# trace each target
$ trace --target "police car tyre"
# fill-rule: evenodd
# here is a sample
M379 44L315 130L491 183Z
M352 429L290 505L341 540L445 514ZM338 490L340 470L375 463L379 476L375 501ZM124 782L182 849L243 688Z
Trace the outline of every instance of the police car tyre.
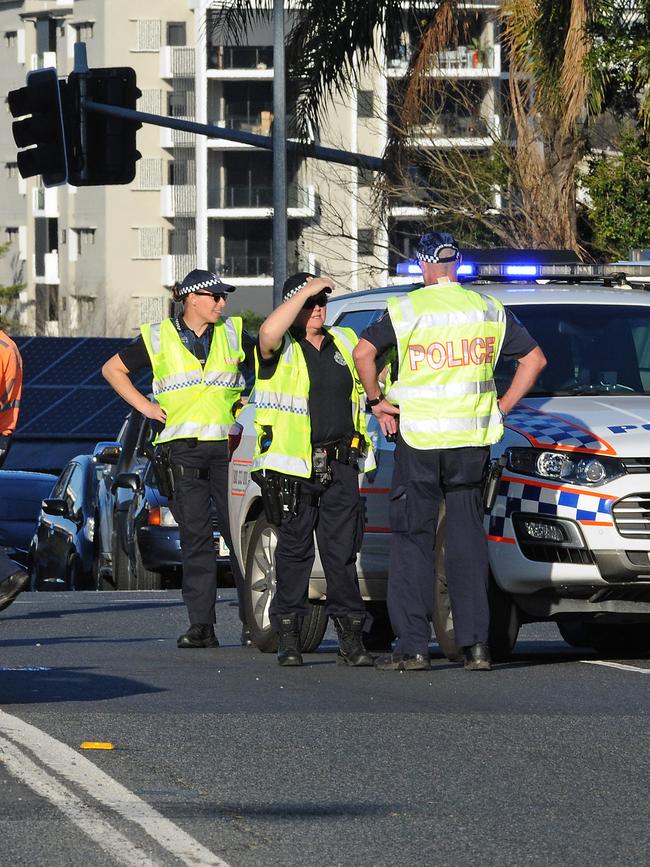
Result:
M274 653L278 647L278 637L272 629L269 614L269 607L275 591L275 563L274 554L277 543L277 527L262 514L258 517L252 532L247 552L244 585L246 615L253 643L261 652ZM301 634L301 648L303 652L313 652L320 644L327 628L327 618L324 605L311 603L309 615L303 619Z
M637 654L647 655L650 651L650 622L622 623L598 623L586 621L570 620L557 622L558 628L562 637L566 643L573 647L584 648L592 648L603 655L620 654Z
M139 548L136 541L134 546L135 552L133 559L129 558L128 562L127 579L125 589L130 590L160 590L162 587L162 575L158 572L150 570L144 566Z
M437 532L436 551L436 573L434 583L433 616L433 627L437 642L443 654L451 661L459 660L462 655L455 641L452 612L449 598L445 568L445 519L444 503L441 507ZM493 661L508 661L515 646L520 626L518 611L508 594L502 592L490 574L489 595L490 613L489 642L490 650Z

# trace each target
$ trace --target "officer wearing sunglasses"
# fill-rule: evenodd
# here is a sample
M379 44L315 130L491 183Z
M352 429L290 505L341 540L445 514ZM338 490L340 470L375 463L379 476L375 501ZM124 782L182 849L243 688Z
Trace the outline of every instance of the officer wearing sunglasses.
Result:
M334 285L332 280L302 272L289 277L283 288L283 303L272 312L260 328L256 356L256 418L257 445L252 474L261 486L267 517L278 526L278 541L275 553L276 591L270 610L272 623L279 636L278 660L281 665L302 666L300 636L303 617L309 612L308 585L315 554L314 531L327 582L327 612L333 618L339 639L338 663L351 666L370 666L374 662L363 646L362 631L366 615L357 580L356 559L363 532L363 515L358 487L359 468L372 469L372 455L360 404L361 386L351 357L357 338L352 329L325 326L327 297Z
M177 641L178 648L205 648L219 646L215 635L216 569L212 521L214 513L219 531L232 551L227 504L228 434L246 381L240 369L243 363L252 366L253 340L243 332L241 317L223 317L226 298L236 289L211 272L196 268L175 288L174 299L183 303L182 314L168 318L159 323L141 325L141 335L130 345L107 361L101 371L117 393L132 406L162 428L154 442L165 449L174 480L173 511L179 526L183 561L183 598L188 611L190 627ZM131 383L130 374L148 367L152 369L154 400L149 400ZM242 644L251 645L243 608L242 577L236 558L231 555L231 566L239 595L242 626Z

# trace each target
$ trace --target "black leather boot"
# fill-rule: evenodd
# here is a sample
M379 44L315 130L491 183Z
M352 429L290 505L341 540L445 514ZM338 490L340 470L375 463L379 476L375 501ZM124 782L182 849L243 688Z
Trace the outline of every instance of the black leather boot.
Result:
M346 616L333 618L338 637L339 647L337 658L337 664L357 667L374 665L373 657L365 650L362 638L362 630L366 615L348 615Z
M302 622L302 618L295 614L278 616L279 646L277 656L279 664L283 666L301 666L303 662L300 650L300 634Z

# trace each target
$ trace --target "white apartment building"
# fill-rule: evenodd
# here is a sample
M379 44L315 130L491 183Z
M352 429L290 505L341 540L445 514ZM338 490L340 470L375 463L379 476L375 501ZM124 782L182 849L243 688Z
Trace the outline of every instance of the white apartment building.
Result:
M141 153L136 180L130 186L44 189L36 178L24 182L18 175L9 112L0 132L0 157L5 163L0 185L5 205L4 231L11 250L0 262L0 283L25 282L16 314L25 333L133 335L140 322L162 318L169 311L170 287L193 267L211 268L239 288L228 304L232 312L247 308L266 314L272 305L272 152L232 142L144 125L137 135ZM142 94L140 109L270 135L272 123L273 48L271 23L255 26L243 44L231 45L213 27L215 0L109 0L0 0L1 76L5 91L24 85L26 71L41 66L56 66L61 76L71 72L74 41L86 41L90 67L133 66ZM289 156L288 269L329 273L343 292L395 281L395 262L408 257L414 237L422 230L423 210L397 200L386 219L376 220L372 208L371 176L362 170ZM470 109L442 96L435 123L420 130L422 147L485 149L499 129L500 53L494 21L495 2L468 2L467 43L442 54L430 74L452 82L463 81L474 97ZM401 20L393 22L395 48L365 75L360 87L345 104L330 104L316 140L322 145L381 156L418 24L416 14L406 2ZM287 31L292 12L287 0Z

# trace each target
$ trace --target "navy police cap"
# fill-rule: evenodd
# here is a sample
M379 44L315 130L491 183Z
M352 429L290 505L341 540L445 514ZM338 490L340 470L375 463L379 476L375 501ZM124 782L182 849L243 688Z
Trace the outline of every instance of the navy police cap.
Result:
M430 263L446 263L457 261L460 257L460 252L456 241L450 233L433 231L424 234L420 239L415 254L418 260ZM441 255L444 250L445 254Z
M178 297L184 297L194 292L209 292L216 295L223 293L229 293L235 291L236 287L225 283L215 274L210 271L199 269L195 269L188 273L178 288L177 293Z

